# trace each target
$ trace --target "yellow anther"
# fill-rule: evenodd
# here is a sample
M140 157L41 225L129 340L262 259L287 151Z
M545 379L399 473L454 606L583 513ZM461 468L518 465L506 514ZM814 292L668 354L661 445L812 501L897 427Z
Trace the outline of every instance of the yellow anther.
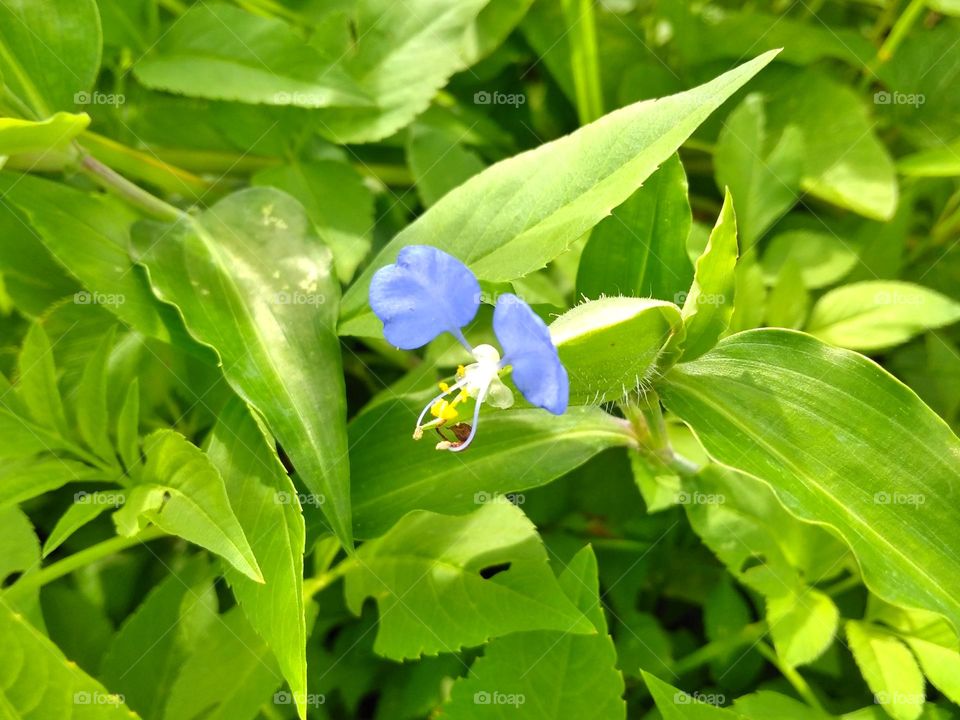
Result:
M456 377L459 378L463 378L465 375L466 371L464 366L463 365L459 365L456 372Z
M449 387L448 383L442 381L438 383L438 385L440 390L445 393L449 391Z
M458 394L456 398L453 402L454 405L465 402L471 397L469 393L466 389L462 389Z
M443 399L436 401L431 407L430 412L434 417L444 420L451 420L458 417L458 412L454 405Z

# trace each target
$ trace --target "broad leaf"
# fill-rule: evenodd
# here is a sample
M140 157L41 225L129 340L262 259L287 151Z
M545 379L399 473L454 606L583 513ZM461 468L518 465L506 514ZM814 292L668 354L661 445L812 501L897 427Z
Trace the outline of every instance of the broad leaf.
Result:
M862 355L830 347L800 332L761 330L730 336L701 359L673 367L660 389L665 405L693 428L712 457L769 483L788 510L799 518L828 525L845 540L859 560L867 586L887 602L940 612L960 628L960 549L942 530L960 523L960 511L953 503L935 502L935 498L949 497L960 482L960 439L908 389Z
M51 344L43 328L38 322L31 326L24 341L18 360L18 381L16 387L16 392L34 422L65 437L70 437L70 430L67 424L63 402L58 385L56 369Z
M176 312L160 303L153 297L140 269L134 266L128 254L129 228L136 218L123 204L105 196L81 192L61 184L32 177L0 173L0 191L3 201L19 208L56 260L83 283L85 289L73 296L77 305L100 305L116 314L121 320L147 335L190 348L191 343Z
M626 706L621 696L624 691L624 680L615 666L617 657L612 641L608 635L598 592L597 565L592 549L585 546L565 568L558 579L563 591L594 624L598 635L576 635L547 631L523 632L492 640L484 650L484 655L471 666L469 677L458 680L451 691L451 700L440 713L441 718L457 719L522 717L543 720L557 720L574 717L593 717L613 720L626 717Z
M342 33L349 38L342 51L336 50L336 63L376 105L369 108L326 108L318 112L322 132L339 143L358 143L375 141L390 136L427 108L433 96L454 73L465 67L466 35L489 0L460 0L454 4L443 0L410 0L400 3L389 0L359 0L353 14L342 21Z
M417 510L405 516L386 534L361 546L350 563L345 586L347 604L358 615L367 596L376 598L379 609L378 631L374 649L379 654L397 660L447 652L485 643L490 638L522 630L548 629L576 633L597 633L591 621L566 597L549 567L547 554L532 523L510 502L487 503L470 515L447 516Z
M55 110L67 110L84 103L99 71L101 47L100 18L95 0L5 0L0 6L0 75L5 85L40 117L49 117Z
M368 409L352 421L349 427L353 481L354 528L358 538L378 537L410 510L422 509L445 513L467 512L486 502L508 502L501 495L543 485L575 468L606 448L630 443L630 434L624 423L595 408L572 407L562 416L553 416L540 409L487 410L481 413L477 439L467 452L456 454L435 451L435 441L428 436L416 443L411 436L420 410L435 393L386 400Z
M319 241L302 207L292 197L270 188L250 188L218 202L197 220L185 219L172 226L154 226L133 239L140 259L148 268L157 295L180 308L191 334L217 351L229 384L264 416L307 486L325 500L321 510L345 545L351 546L349 479L345 422L346 406L339 344L335 329L340 287L333 272L331 252Z
M309 108L342 105L370 104L370 99L344 73L339 64L301 39L295 31L280 20L252 14L223 3L202 3L192 7L175 21L133 68L137 78L147 87L205 98L271 105L292 105Z
M306 714L306 632L303 587L305 529L296 490L275 453L270 439L248 407L238 399L233 399L220 414L207 450L208 456L223 477L230 503L259 563L265 584L257 583L230 567L225 567L225 574L247 618L275 655L302 714Z
M723 694L702 693L698 691L693 694L675 688L644 670L642 674L656 706L664 720L737 720L745 717L729 709L717 707L723 699Z
M9 504L16 504L59 488L71 482L99 479L106 480L102 473L82 463L69 459L51 456L33 457L4 461L0 467L0 505Z
M196 638L213 623L222 622L216 614L217 602L209 569L202 557L194 557L184 566L155 585L136 610L128 617L111 643L103 659L100 675L111 688L122 694L129 705L143 717L160 717L174 681Z
M798 200L804 149L803 137L796 127L786 126L774 145L767 134L763 96L752 93L728 116L718 138L714 159L716 181L719 188L731 192L736 206L739 227L743 248L752 248L771 225L792 207Z
M252 179L253 185L268 185L285 191L300 201L321 238L331 249L338 277L342 283L348 283L370 249L372 231L375 225L373 197L360 175L347 163L335 161L318 161L313 163L284 165L258 172Z
M73 717L84 720L130 720L130 711L119 695L112 695L102 684L85 673L74 663L69 661L57 646L4 603L0 601L0 656L4 661L0 666L0 709L6 717L16 718L31 717L67 718Z
M677 294L686 291L693 277L693 269L686 253L686 244L692 220L686 174L678 156L674 154L636 191L593 229L581 256L577 278L577 295L592 299L608 296L650 297L681 304Z
M925 683L917 662L906 645L892 634L878 627L857 621L847 621L846 631L850 649L877 703L882 705L889 715L897 720L915 720L921 716L925 699Z
M924 331L952 324L960 320L960 303L925 287L905 282L883 280L855 283L834 289L820 298L814 307L805 330L822 340L839 346L862 351L877 351L901 344Z
M482 281L511 281L535 270L554 258L626 200L720 104L774 58L773 52L761 56L694 90L652 102L641 102L616 111L570 135L494 165L451 192L399 234L386 247L344 297L340 334L379 335L379 324L367 307L367 294L373 271L394 261L401 248L414 244L431 244L464 260Z
M259 714L260 706L270 701L271 695L281 684L282 678L269 648L250 625L240 608L235 607L207 625L202 635L195 636L196 641L170 688L163 717L167 720L252 720Z
M688 361L698 357L712 348L729 327L734 308L735 275L738 253L738 226L732 198L728 190L717 221L710 234L706 248L696 262L694 281L682 303L682 315L686 336L683 347L682 360Z
M812 289L824 287L838 282L855 268L858 262L857 252L850 244L830 232L799 229L776 234L763 253L762 264L766 280L772 284L779 275L784 266L792 263L799 267L805 285Z
M260 583L265 582L256 559L230 505L221 475L205 454L174 430L157 430L144 440L145 463L142 474L128 493L125 505L114 516L119 532L128 536L135 534L145 525L144 520L151 522L166 532L180 536L221 556L253 581Z

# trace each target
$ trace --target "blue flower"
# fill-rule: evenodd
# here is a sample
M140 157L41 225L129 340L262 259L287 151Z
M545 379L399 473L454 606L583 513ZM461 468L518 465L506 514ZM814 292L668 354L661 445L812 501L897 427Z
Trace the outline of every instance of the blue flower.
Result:
M416 245L402 248L395 264L382 267L372 278L369 294L371 309L384 324L384 335L391 344L402 349L415 349L425 345L444 332L450 332L471 354L476 362L458 369L455 384L440 383L441 393L425 406L417 421L413 437L420 440L424 430L435 428L443 439L436 448L458 452L468 448L476 433L482 403L501 408L513 405L512 393L499 377L506 372L512 372L514 383L529 402L559 415L567 409L569 389L568 377L546 326L524 301L512 294L501 294L494 310L493 329L504 353L487 344L471 347L461 330L474 319L480 304L480 286L472 272L456 258L436 248ZM475 400L472 424L457 423L450 426L454 439L447 439L440 429L459 417L458 405ZM434 419L423 422L428 412Z

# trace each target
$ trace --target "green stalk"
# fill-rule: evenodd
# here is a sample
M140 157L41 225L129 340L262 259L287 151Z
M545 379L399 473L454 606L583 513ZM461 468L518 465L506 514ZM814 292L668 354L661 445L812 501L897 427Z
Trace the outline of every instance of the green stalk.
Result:
M765 621L759 621L745 626L737 633L728 637L712 641L689 654L674 663L671 669L676 675L680 676L712 661L726 655L740 647L756 643L768 631Z
M16 583L3 593L4 598L13 599L19 597L32 590L43 586L93 562L152 540L168 536L165 532L154 526L151 526L132 537L118 536L99 543L67 557L46 567L35 573L24 575Z
M811 707L822 713L826 712L810 687L797 670L782 661L772 647L761 641L756 646L761 655L774 665L788 681L800 697Z
M149 215L161 220L172 222L186 216L184 212L142 189L99 161L88 153L81 161L81 170L95 182Z
M596 23L594 11L594 0L562 0L562 4L570 47L570 57L575 89L578 117L581 125L589 124L604 114L597 45Z

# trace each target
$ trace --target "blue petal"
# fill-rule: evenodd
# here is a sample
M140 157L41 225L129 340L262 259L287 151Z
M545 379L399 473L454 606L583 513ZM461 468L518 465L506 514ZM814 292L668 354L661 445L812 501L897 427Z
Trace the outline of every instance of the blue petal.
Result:
M499 298L494 311L493 328L504 352L503 365L513 365L512 377L515 384L529 402L558 415L566 411L569 395L569 384L567 372L560 361L557 350L543 321L517 295L503 294Z
M369 292L370 307L384 325L384 335L390 344L406 350L422 347L444 332L449 332L465 343L460 329L474 319L480 303L480 286L472 272L458 259L436 248L420 245L414 245L401 249L396 263L383 267L373 275Z

